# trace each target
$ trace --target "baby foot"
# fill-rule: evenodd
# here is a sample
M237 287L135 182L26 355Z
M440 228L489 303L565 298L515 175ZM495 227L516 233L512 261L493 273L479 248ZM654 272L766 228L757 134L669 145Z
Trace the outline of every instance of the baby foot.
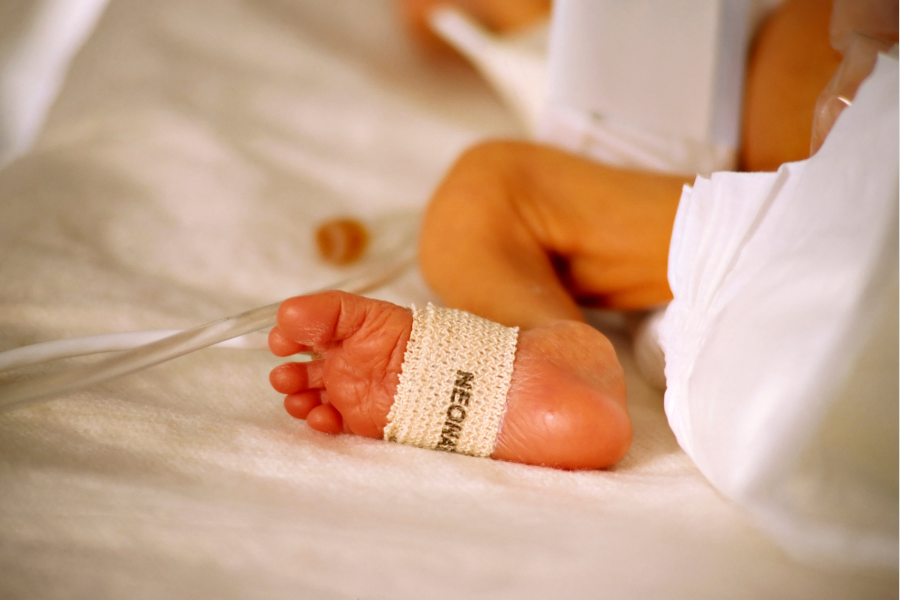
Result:
M573 321L557 321L549 325L520 332L510 389L507 398L507 407L492 458L568 469L599 468L611 465L623 457L631 441L631 426L626 407L624 376L611 345L603 335L586 324ZM412 311L389 303L335 291L287 299L278 310L277 326L269 334L269 348L279 357L310 350L323 356L308 363L286 363L272 370L269 378L276 391L286 394L285 407L291 415L306 420L311 428L326 433L347 432L374 438L381 438L399 381L404 354L412 326Z

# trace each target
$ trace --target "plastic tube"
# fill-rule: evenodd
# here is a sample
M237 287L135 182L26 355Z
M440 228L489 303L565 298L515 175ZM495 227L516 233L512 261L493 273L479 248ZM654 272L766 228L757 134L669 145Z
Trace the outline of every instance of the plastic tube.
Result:
M0 413L5 411L50 399L58 395L102 383L161 363L220 342L275 325L278 302L178 333L125 352L87 367L44 376L13 384L0 389ZM413 258L404 252L403 258L385 263L360 276L349 279L334 286L317 291L335 289L356 293L365 293L381 286L397 277L412 264Z
M124 332L86 336L39 343L10 350L0 353L0 372L11 370L60 359L103 353L130 350L180 333L184 330L155 330ZM243 336L215 344L215 347L230 348L264 348L266 344L265 336L248 334Z

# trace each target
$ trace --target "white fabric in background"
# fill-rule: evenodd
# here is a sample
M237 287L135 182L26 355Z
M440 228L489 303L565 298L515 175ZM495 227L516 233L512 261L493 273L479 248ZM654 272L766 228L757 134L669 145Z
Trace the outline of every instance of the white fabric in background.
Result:
M685 189L678 212L669 259L669 279L675 296L659 329L666 356L666 413L680 444L717 488L751 511L759 523L791 553L806 560L837 565L896 567L898 558L898 355L897 351L898 191L898 70L896 60L883 56L817 154L805 161L783 165L777 173L718 173Z
M319 435L286 414L266 375L279 360L260 350L206 350L117 381L0 416L0 598L640 598L888 598L896 595L897 571L820 570L793 561L707 483L675 441L662 411L662 398L637 377L624 333L609 329L625 368L635 440L628 457L612 470L572 473L433 452L349 436ZM435 70L412 53L388 0L113 0L73 66L35 146L0 173L0 350L80 334L191 326L323 285L346 275L317 261L309 234L320 219L347 212L378 219L421 207L455 155L477 139L518 134L514 122L473 73ZM416 273L380 292L382 298L423 304L431 298Z
M0 107L0 168L26 149L38 134L46 113L61 87L69 62L74 54L88 36L106 4L107 0L6 0L0 12Z
M435 11L430 19L433 29L476 65L533 137L540 141L609 165L690 175L732 168L735 164L746 47L749 40L751 8L759 9L759 3L742 0L711 0L700 3L629 3L561 0L555 3L551 30L542 24L528 31L504 35L492 34L457 8L447 7Z
M757 3L746 0L700 0L678 1L641 0L624 3L613 0L558 0L554 5L550 35L546 99L537 129L540 140L610 165L693 176L736 166L745 59L751 35L751 8Z

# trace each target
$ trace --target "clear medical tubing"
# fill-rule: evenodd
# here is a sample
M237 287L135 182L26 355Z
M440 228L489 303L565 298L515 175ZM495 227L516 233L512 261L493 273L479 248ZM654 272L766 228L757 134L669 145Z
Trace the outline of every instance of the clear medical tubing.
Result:
M136 372L223 341L275 325L278 302L193 328L125 352L82 369L76 369L49 375L10 385L0 389L0 412L47 400L61 394L88 387ZM408 256L375 268L367 273L322 290L335 289L359 294L376 289L400 275L413 261Z
M893 52L896 57L896 44L898 37L898 3L894 0L834 0L830 25L830 39L832 47L843 55L843 60L835 74L818 99L815 108L810 150L811 155L817 152L840 113L851 103L860 84L872 71L879 53Z
M849 34L844 53L844 59L832 79L818 98L814 113L810 149L811 154L817 152L840 113L852 103L857 90L862 82L873 70L879 53L891 51L894 43L861 34Z
M183 330L163 330L138 331L103 334L39 343L11 350L0 352L0 372L16 369L60 359L93 354L128 350L154 342L182 332ZM251 347L240 343L244 338L239 338L228 342L216 344L217 347Z

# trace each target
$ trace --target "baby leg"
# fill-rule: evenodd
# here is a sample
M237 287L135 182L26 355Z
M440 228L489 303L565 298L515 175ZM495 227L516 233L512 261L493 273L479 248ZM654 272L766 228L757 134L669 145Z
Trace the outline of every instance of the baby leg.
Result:
M667 280L668 248L679 199L687 178L612 168L547 147L519 142L487 142L469 149L458 159L434 194L425 214L419 248L419 264L425 279L446 304L510 326L533 327L561 319L582 320L579 303L618 309L644 309L672 299Z
M631 426L626 407L624 377L609 340L592 328L578 321L560 320L520 333L507 407L492 458L571 469L605 467L623 458L631 441ZM412 312L396 305L339 292L329 292L286 300L279 311L278 324L269 337L270 348L279 357L310 349L324 356L309 363L286 363L273 370L270 379L275 390L287 394L286 407L316 430L330 433L347 432L370 437L382 437L398 384L403 358L412 325Z

